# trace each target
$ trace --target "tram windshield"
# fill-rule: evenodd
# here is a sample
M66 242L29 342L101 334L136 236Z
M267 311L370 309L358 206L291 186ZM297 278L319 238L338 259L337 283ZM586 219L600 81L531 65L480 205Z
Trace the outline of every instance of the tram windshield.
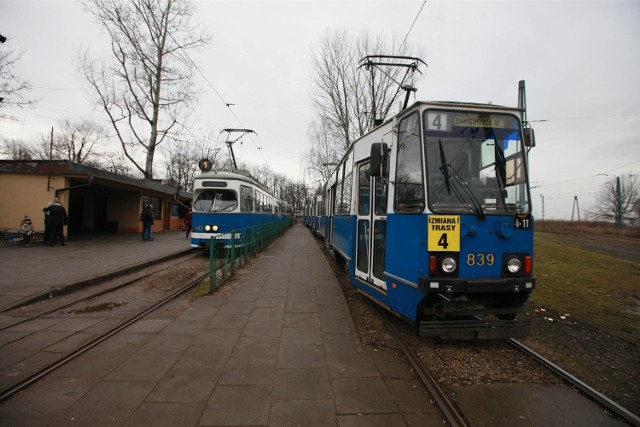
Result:
M236 192L231 190L204 190L197 195L193 205L194 211L201 212L231 212L235 210L238 205Z
M522 139L519 122L516 117L508 114L481 113L435 110L425 110L424 115L429 208L432 212L443 214L457 214L474 213L481 217L485 215L510 215L530 212L529 192Z

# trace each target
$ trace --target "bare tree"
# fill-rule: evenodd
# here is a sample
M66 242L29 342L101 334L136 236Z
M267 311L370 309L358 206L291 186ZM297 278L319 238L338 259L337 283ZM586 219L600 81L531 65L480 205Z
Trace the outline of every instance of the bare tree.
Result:
M100 64L90 58L86 51L79 59L79 68L95 93L97 103L108 115L125 155L146 178L153 178L153 162L157 147L165 140L173 137L174 127L186 117L195 93L192 89L194 65L185 52L204 46L208 41L208 36L191 25L190 20L194 13L192 1L183 0L83 0L83 5L107 31L111 39L112 62ZM143 163L136 159L137 151L143 151L145 158Z
M30 83L16 75L14 69L16 64L22 56L24 52L19 52L7 47L3 44L0 48L0 119L15 120L19 120L6 110L13 108L21 109L27 107L32 107L37 100L27 97L32 88Z
M107 152L100 155L100 160L99 167L112 173L124 176L135 177L126 159L122 153Z
M211 161L214 170L222 168L222 158L220 155L223 143L219 132L210 131L199 137L195 137L189 141L177 141L173 144L169 146L164 163L166 169L168 185L191 192L193 189L193 179L199 173L198 164L200 160L207 159Z
M106 132L104 128L98 124L90 120L85 119L73 120L68 118L59 120L57 129L52 138L51 134L41 135L37 151L37 157L41 159L49 159L50 155L52 159L63 160L67 160L74 163L83 164L98 164L98 153L96 151L97 145L106 138Z
M335 129L331 127L327 120L321 118L310 123L308 127L308 138L310 142L310 147L306 154L307 170L314 179L324 183L329 177L332 171L338 163L345 151L341 137Z
M33 160L37 158L34 149L33 145L23 140L14 140L4 140L3 143L2 157L8 160L23 160L21 161Z
M621 225L627 224L632 225L636 225L640 214L640 180L637 175L632 174L629 174L614 178L604 183L599 191L596 195L596 204L589 209L589 217L595 220L601 221L614 222Z
M372 74L361 68L360 59L372 54L391 54L409 56L419 56L409 45L398 43L398 39L395 35L390 39L380 35L374 37L363 31L358 37L353 37L345 29L328 32L320 42L320 48L313 52L314 76L312 95L314 106L320 118L326 121L330 127L338 131L343 139L343 152L347 150L353 141L372 129L375 119L385 119L389 114L401 95L400 86L403 82L406 70L391 66L377 67L379 74L374 80L374 89L372 94ZM377 117L371 115L375 109Z

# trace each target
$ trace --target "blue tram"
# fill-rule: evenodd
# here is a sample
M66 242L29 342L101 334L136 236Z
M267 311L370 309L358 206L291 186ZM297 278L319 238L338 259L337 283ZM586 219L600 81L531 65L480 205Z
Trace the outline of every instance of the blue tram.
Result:
M533 221L527 167L527 150L535 145L533 131L525 124L525 107L504 107L499 105L446 102L417 102L353 143L324 186L322 215L309 221L335 257L346 264L352 283L364 294L393 313L417 325L421 335L455 339L519 337L528 334L528 322L516 316L536 285L533 272Z
M218 246L231 247L231 231L236 231L233 237L236 241L235 246L241 245L244 233L248 233L253 228L259 225L288 220L290 213L290 209L286 203L276 198L262 185L253 179L247 171L241 170L228 171L204 172L197 176L194 181L192 217L191 248L208 249L213 236Z

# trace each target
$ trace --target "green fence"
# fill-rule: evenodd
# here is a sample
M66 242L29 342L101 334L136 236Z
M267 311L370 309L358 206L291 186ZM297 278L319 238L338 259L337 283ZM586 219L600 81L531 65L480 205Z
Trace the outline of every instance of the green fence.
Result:
M231 232L211 237L209 248L209 293L213 292L221 282L233 275L238 267L245 264L249 259L264 249L273 241L284 233L292 224L291 219L284 220L231 231Z

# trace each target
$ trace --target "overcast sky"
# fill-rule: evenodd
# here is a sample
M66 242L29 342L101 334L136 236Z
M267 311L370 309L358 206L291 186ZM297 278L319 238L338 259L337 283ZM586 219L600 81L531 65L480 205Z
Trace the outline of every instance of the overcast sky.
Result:
M425 52L424 76L418 85L417 100L479 101L516 107L518 80L526 80L528 116L536 132L537 147L530 152L530 172L534 213L540 219L544 195L545 219L571 219L575 195L583 216L602 184L618 175L640 171L640 2L438 1L427 0L407 39ZM258 132L235 149L239 161L269 164L273 170L296 180L306 179L302 155L308 147L306 126L314 118L309 91L313 74L311 53L327 30L348 28L354 35L365 29L372 33L406 36L424 1L259 1L196 1L197 19L212 36L212 44L191 56L213 87L197 74L202 93L196 113L204 128L248 127ZM0 138L30 140L49 132L61 118L91 118L105 120L99 112L92 112L85 86L74 67L74 58L79 49L89 46L96 52L104 51L106 40L97 23L74 1L0 1L0 33L9 39L1 47L25 51L15 71L34 86L33 97L42 98L35 109L15 111L21 122L0 121ZM161 159L156 157L154 170L160 168ZM234 115L223 102L231 103Z

